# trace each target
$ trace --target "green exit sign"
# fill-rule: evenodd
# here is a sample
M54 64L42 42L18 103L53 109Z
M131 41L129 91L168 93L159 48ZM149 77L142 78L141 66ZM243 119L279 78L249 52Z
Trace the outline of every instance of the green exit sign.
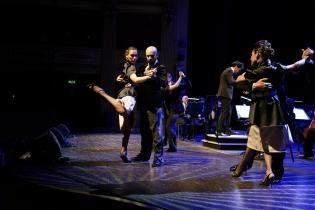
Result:
M75 85L76 84L76 80L69 80L66 82L70 85Z

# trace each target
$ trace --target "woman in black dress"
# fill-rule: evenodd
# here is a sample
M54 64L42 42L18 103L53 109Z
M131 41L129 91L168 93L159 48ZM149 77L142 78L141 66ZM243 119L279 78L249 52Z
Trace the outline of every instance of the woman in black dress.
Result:
M280 64L275 64L270 61L275 52L268 40L261 40L256 42L252 51L250 60L251 64L250 69L240 76L239 76L237 80L247 83L248 87L250 87L252 94L252 100L250 110L250 121L251 125L248 137L247 148L242 160L235 170L230 174L234 177L239 177L246 169L247 163L255 153L255 151L260 151L264 152L264 156L266 167L266 174L263 180L260 184L267 186L274 180L275 176L271 166L273 156L281 155L285 153L288 141L292 140L291 134L287 123L287 114L283 106L285 102L280 100L279 101L278 92L285 71L297 68L305 63L314 52L309 48L303 51L302 59L290 65L284 66Z

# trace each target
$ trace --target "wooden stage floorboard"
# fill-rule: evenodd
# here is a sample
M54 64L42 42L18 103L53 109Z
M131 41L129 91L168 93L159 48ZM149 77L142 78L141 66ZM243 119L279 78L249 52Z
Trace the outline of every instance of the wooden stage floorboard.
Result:
M121 198L147 204L152 208L173 209L308 209L315 209L315 161L299 159L296 147L293 148L295 160L293 163L288 151L285 161L285 174L281 184L267 187L258 186L264 175L264 161L256 160L252 169L239 178L232 178L229 171L229 167L239 162L241 151L226 151L213 149L202 145L201 138L194 141L178 141L178 153L164 153L165 163L162 167L155 168L151 167L153 152L150 161L142 162L123 163L119 156L122 134L96 133L78 134L69 140L74 146L61 149L63 156L69 157L70 161L66 164L43 164L21 163L12 170L12 174L18 179L29 183L69 192L77 192L89 196ZM130 137L129 156L134 157L140 150L140 135L134 134Z

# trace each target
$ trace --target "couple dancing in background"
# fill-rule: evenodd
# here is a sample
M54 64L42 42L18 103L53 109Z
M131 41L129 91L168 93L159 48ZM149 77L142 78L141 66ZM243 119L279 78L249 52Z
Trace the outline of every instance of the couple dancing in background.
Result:
M279 183L284 173L283 161L285 156L286 148L289 144L293 143L292 137L288 126L289 120L289 112L286 108L287 104L286 98L284 94L281 90L285 72L298 68L308 62L312 62L313 50L309 48L302 51L302 59L290 65L282 65L278 63L273 63L271 59L275 52L268 40L261 40L256 42L252 50L250 59L251 65L249 69L237 78L237 82L245 83L248 87L247 91L251 92L252 99L250 109L250 126L246 151L240 163L233 168L231 175L238 178L245 171L251 167L256 151L264 152L265 167L266 167L264 178L260 185L268 186L273 183Z

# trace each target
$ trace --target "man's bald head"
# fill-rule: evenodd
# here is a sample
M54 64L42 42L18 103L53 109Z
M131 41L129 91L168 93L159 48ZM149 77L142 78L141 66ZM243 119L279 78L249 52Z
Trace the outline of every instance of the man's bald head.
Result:
M146 58L148 63L153 64L156 60L158 56L157 48L153 46L149 46L146 50Z

